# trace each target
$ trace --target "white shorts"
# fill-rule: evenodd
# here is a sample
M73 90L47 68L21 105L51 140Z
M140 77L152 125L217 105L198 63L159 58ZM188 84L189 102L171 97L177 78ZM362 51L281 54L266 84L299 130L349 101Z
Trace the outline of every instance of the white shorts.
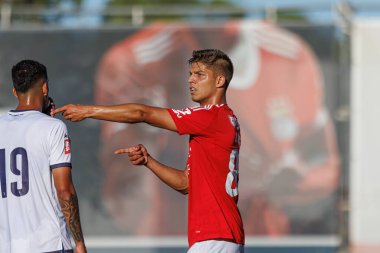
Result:
M208 240L206 241L198 242L192 245L190 249L189 249L187 253L244 253L244 245L234 243L226 241L218 240Z

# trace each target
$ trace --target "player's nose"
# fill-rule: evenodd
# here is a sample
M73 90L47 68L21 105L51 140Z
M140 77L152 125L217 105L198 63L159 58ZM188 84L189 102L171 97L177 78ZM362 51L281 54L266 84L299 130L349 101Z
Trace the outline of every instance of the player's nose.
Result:
M191 74L188 79L188 82L190 86L194 83L194 78Z

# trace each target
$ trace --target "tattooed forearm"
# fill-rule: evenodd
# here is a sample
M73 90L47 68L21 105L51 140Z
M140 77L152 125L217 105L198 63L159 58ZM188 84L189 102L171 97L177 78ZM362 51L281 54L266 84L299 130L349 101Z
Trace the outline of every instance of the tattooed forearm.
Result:
M67 223L75 241L83 241L83 235L81 227L79 212L79 208L77 196L73 195L67 200L60 198L59 199L62 211L65 217Z

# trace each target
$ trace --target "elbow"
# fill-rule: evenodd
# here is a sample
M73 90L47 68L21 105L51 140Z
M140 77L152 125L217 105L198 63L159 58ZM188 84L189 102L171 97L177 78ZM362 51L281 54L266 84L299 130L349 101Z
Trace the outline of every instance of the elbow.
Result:
M146 112L141 110L141 111L138 112L138 122L145 122L146 124L147 120L147 114Z
M72 197L76 195L74 191L70 189L57 189L57 196L59 200L62 200L67 201L72 199Z
M187 195L188 193L188 188L187 187L184 189L178 189L177 191L184 195Z
M136 108L136 109L133 113L131 118L128 120L126 120L126 123L135 123L146 122L147 114L144 108L140 107L138 108Z
M184 171L182 175L183 175L182 178L181 182L176 189L176 190L184 195L187 195L188 193L188 172L186 171Z
M132 116L130 121L126 123L136 123L145 122L145 120L147 116L146 110L146 106L142 104L132 104L131 116Z

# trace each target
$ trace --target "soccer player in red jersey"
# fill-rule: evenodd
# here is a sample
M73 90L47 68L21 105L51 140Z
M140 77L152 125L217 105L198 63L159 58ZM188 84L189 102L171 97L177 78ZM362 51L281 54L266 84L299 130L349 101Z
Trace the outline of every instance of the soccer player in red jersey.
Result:
M242 221L237 205L238 199L238 185L239 175L238 168L240 141L240 129L238 121L232 110L228 107L226 99L226 92L233 75L233 64L227 55L220 50L212 49L193 51L192 57L189 61L190 67L188 83L192 101L199 103L199 107L180 110L160 108L139 104L126 104L111 106L81 105L66 105L55 110L54 114L62 112L65 118L72 121L78 121L88 118L98 119L117 122L134 123L144 122L153 126L166 129L190 136L188 160L185 170L179 170L162 164L150 156L146 148L142 145L116 150L116 154L128 153L130 161L136 165L145 165L165 183L174 189L189 196L188 239L191 253L202 252L244 252L244 233Z

